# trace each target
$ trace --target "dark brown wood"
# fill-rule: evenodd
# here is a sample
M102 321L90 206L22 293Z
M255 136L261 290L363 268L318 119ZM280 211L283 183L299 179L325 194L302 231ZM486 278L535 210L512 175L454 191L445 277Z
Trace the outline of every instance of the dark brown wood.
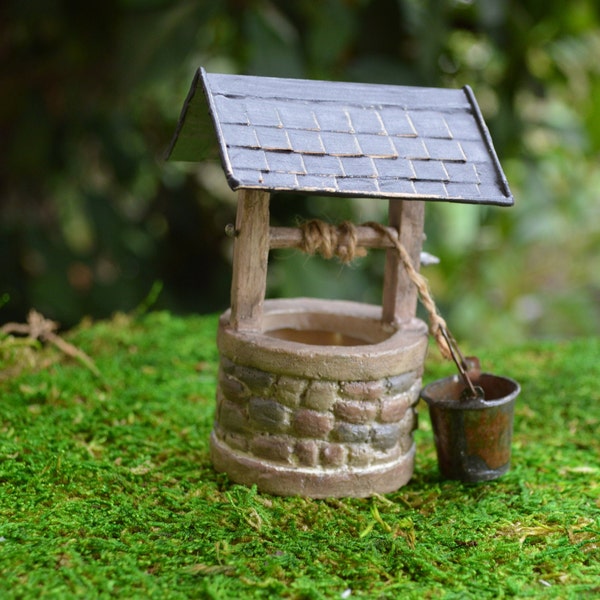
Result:
M265 296L269 246L269 193L257 190L239 190L238 195L238 204L236 220L236 236L234 244L233 271L231 293L231 317L230 324L235 330L255 332L260 331L262 326L262 309Z
M382 318L384 322L395 323L404 319L409 319L415 317L418 297L416 288L412 283L395 249L387 249L382 306ZM415 269L419 271L424 227L424 202L410 202L399 200L389 200L389 226L394 228L398 232L399 240L406 249L410 256Z

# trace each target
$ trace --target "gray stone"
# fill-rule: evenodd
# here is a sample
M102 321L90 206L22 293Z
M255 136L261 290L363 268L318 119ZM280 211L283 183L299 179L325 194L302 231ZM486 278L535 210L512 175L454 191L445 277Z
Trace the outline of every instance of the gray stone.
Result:
M418 378L417 372L413 371L407 372L387 378L388 388L388 392L390 395L394 395L409 391L412 386Z
M348 465L353 466L357 466L364 467L370 465L373 459L373 452L372 447L368 444L354 444L349 447Z
M291 410L274 400L254 397L249 400L248 411L252 424L258 430L270 433L280 433L287 430L290 422Z
M217 408L217 420L220 426L224 431L240 433L245 433L250 431L250 425L247 410L243 407L226 399L221 399Z
M289 439L281 436L261 436L254 437L250 442L250 452L256 456L272 461L277 462L290 463L294 448Z
M234 373L237 366L236 364L225 356L221 355L220 358L220 369L223 373L232 374Z
M417 413L415 409L411 408L406 413L402 419L399 423L400 431L400 435L406 437L410 436L417 427L418 423Z
M276 378L271 373L245 366L235 366L234 375L247 386L254 395L266 397L270 395L270 390L274 383Z
M381 464L388 464L402 458L411 448L413 444L411 439L405 440L401 437L401 441L390 448L386 450L373 450L373 458L372 465Z
M229 374L221 373L219 380L219 386L225 397L233 402L242 402L251 394L247 386L237 378Z
M344 465L344 449L333 450L329 447L324 448L323 457L326 462L334 458L340 461L340 468L298 468L297 464L284 462L276 463L256 457L247 453L234 452L213 433L210 442L210 456L215 469L220 472L226 472L232 481L249 486L256 485L261 492L288 496L293 495L316 498L341 497L365 497L393 492L408 482L413 472L414 460L414 447L406 454L393 461L387 461L376 466L372 464L365 468L356 467L347 470Z
M389 450L395 446L399 442L401 430L399 424L379 424L374 426L371 432L371 441L373 446L376 450L385 451Z
M370 426L364 425L359 425L340 422L335 425L332 435L336 441L344 443L361 443L366 442L369 438L370 430Z
M248 451L249 444L249 440L246 436L238 434L226 432L222 434L221 439L232 449L244 452Z
M411 407L413 400L409 393L406 392L389 398L386 398L381 401L380 420L384 423L398 422L403 418L407 410Z
M399 442L399 450L402 455L406 454L410 451L412 447L414 442L413 435L409 434L410 435L401 435Z

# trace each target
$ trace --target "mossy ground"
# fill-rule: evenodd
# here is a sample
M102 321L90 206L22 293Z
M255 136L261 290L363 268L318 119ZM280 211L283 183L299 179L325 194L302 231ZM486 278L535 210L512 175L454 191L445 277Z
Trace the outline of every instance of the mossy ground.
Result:
M370 499L318 500L272 497L235 484L212 470L207 453L218 359L214 341L216 317L175 318L163 312L136 318L120 315L109 321L82 325L66 337L92 357L103 376L99 377L53 348L7 336L0 337L0 596L4 598L474 598L567 598L600 597L600 339L485 349L478 352L487 370L516 378L523 388L516 409L512 470L499 480L483 484L464 484L440 479L426 407L421 410L416 472L409 485L395 493ZM434 349L428 360L427 381L455 372L451 365L439 363Z

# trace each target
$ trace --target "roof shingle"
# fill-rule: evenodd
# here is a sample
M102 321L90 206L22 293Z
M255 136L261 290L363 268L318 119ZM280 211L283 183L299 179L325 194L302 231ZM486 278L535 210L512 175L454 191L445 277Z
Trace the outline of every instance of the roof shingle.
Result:
M167 155L174 160L200 161L215 155L214 149L218 148L229 184L234 189L247 188L341 195L511 205L513 200L488 132L470 88L445 89L210 74L201 69L195 77Z

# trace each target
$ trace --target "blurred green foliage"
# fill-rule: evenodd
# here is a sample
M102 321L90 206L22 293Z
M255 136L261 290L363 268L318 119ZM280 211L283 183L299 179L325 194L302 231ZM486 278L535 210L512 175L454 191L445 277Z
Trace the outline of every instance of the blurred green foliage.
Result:
M165 283L157 305L180 313L223 310L228 304L231 247L222 230L234 219L235 199L216 164L184 165L161 162L195 69L202 64L209 71L415 85L452 86L471 85L479 101L516 200L515 209L428 204L426 250L441 257L441 264L425 270L440 308L457 337L485 343L534 337L592 334L600 332L600 123L596 108L600 90L600 9L596 0L302 0L90 0L5 0L0 9L0 140L0 294L10 296L0 310L0 321L23 318L30 305L69 327L86 315L101 317L141 305L157 280ZM270 264L269 295L341 297L379 303L383 262L377 252L349 267L288 252L276 252ZM297 218L384 220L385 201L274 197L272 204L273 224L292 224Z

